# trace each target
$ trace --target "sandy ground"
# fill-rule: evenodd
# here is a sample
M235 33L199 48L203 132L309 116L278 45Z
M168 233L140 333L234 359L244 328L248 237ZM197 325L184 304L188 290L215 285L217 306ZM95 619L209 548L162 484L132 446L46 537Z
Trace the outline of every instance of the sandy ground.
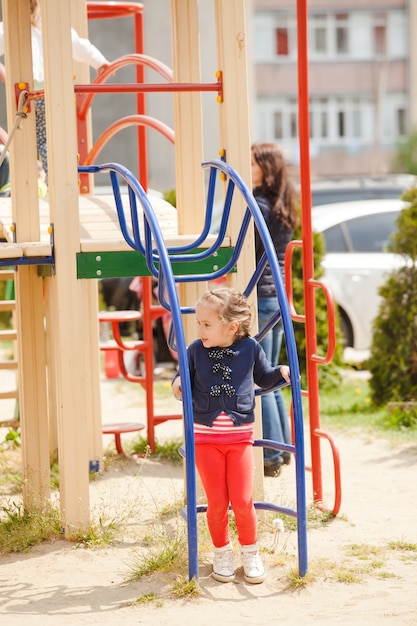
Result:
M297 569L297 534L287 527L279 534L262 520L260 542L268 575L264 584L250 585L244 582L236 556L237 575L235 583L221 584L211 578L210 553L207 541L199 541L199 596L195 598L173 598L170 593L175 574L155 574L134 582L128 581L134 561L147 550L143 538L158 534L162 509L181 500L184 486L182 468L151 460L116 463L97 480L91 483L91 504L93 517L107 522L114 517L120 525L116 540L111 546L85 549L63 541L36 547L26 554L11 554L0 558L0 623L10 626L81 626L85 624L108 626L154 624L175 626L189 623L209 626L219 621L230 626L248 624L260 626L286 621L299 625L415 625L417 621L417 489L416 485L417 445L394 446L384 439L372 439L360 432L334 433L341 457L342 471L342 500L340 514L327 525L310 519L308 533L309 573L303 587L289 586L288 574ZM103 421L143 420L144 410L136 389L119 381L102 379ZM265 478L266 500L293 507L295 499L294 464L290 464L279 478ZM333 467L329 452L323 444L323 484L328 506L333 507ZM158 440L182 436L179 422L168 422L157 427ZM184 520L174 515L170 521L174 532L183 532ZM312 500L311 477L308 473L306 486L308 503ZM104 436L105 447L112 444L112 436ZM414 544L414 549L402 549L408 544ZM143 601L153 593L154 601Z

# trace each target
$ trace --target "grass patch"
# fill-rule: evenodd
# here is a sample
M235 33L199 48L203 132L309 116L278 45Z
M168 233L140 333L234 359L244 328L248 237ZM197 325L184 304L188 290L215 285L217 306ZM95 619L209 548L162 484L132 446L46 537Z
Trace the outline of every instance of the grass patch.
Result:
M407 552L417 552L417 543L413 543L403 540L400 540L396 541L392 541L388 543L388 548L391 550Z
M201 594L201 590L195 578L189 580L183 576L179 575L171 586L169 593L171 597L177 598L198 598Z
M401 559L414 561L417 556L417 545L406 541L402 540L389 542L385 545L359 544L351 544L344 547L345 556L338 557L337 560L322 558L318 560L310 560L308 573L304 578L300 577L296 567L289 569L286 575L287 589L298 589L306 587L318 581L333 581L337 583L348 585L357 584L363 584L370 578L382 580L388 580L399 576L395 573L388 570L389 559L392 555L392 551L399 551ZM289 564L294 561L294 556L286 555L285 559L282 554L281 561L274 564L279 566L288 568Z
M156 597L154 593L148 593L143 595L138 598L137 599L134 604L142 605L146 605L151 603L155 601Z
M13 428L9 428L8 432L6 434L3 442L2 445L4 448L20 448L21 446L21 440L20 431L16 430Z
M180 512L184 505L184 498L183 493L175 502L161 507L154 501L156 517L154 522L147 527L147 531L141 541L142 550L133 555L130 562L128 580L132 581L139 580L144 577L158 572L169 573L175 572L177 576L187 571L188 559L187 534L187 528L180 516ZM191 594L191 588L188 593Z
M159 540L155 546L148 546L146 553L133 557L130 568L130 574L127 580L132 581L139 580L145 576L161 571L166 572L173 572L185 568L187 561L187 545L185 533L179 533L172 537L168 537L164 540Z
M357 559L363 560L367 560L373 557L380 555L384 552L383 548L366 544L352 544L347 547L347 551L348 555Z
M294 568L287 573L286 579L288 584L287 588L294 590L301 589L305 588L310 585L316 581L316 577L314 572L309 572L303 577L299 575L298 569Z
M366 379L356 378L358 379L343 379L341 384L337 388L322 390L319 393L321 425L326 428L348 430L361 429L361 431L392 439L397 442L417 443L417 430L415 414L412 410L403 412L392 411L390 416L387 406L377 408L372 405L369 383ZM307 421L308 418L308 404L307 399L303 397L303 413ZM283 391L289 405L290 401L290 392L286 387Z
M363 582L363 577L364 571L354 567L342 566L337 570L336 575L336 581L340 583L349 584L357 584Z
M408 432L411 430L417 431L417 407L403 405L405 406L396 406L390 410L387 409L386 413L380 418L379 423L381 427L386 430L398 430Z
M306 512L307 514L307 528L310 529L325 526L332 522L336 518L331 512L319 510L313 502L307 508ZM283 525L287 531L297 531L297 518L283 514L277 514L273 513L268 515L272 516L271 525L278 528L278 520L282 520ZM291 505L290 508L295 508L295 505Z
M183 442L181 439L176 439L168 440L161 444L157 440L155 443L155 450L153 453L150 449L146 439L140 435L137 439L134 439L126 446L129 450L129 454L139 454L153 459L157 459L170 462L176 464L182 463L182 458L178 451Z
M116 537L117 533L121 526L121 521L115 518L108 518L104 515L101 515L96 523L91 524L87 529L80 529L70 538L77 543L77 547L94 547L110 545Z
M6 465L5 468L2 463L0 466L1 471L0 476L0 493L3 495L14 495L22 493L23 479L22 472L10 467Z
M59 513L57 509L52 508L45 513L30 512L24 511L22 505L12 504L8 507L2 507L0 510L0 555L13 552L26 552L34 546L46 541L62 538L62 533Z

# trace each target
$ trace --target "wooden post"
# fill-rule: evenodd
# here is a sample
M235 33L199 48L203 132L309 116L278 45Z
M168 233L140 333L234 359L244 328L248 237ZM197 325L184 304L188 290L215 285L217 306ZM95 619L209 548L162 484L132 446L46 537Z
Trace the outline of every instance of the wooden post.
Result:
M50 497L50 483L48 437L48 414L46 384L46 360L44 332L43 281L37 274L37 267L20 266L16 274L16 288L20 405L23 472L24 479L23 486L24 505L26 510L43 510ZM32 102L30 115L21 123L22 129L15 133L10 149L11 159L11 196L13 220L16 225L16 241L39 241L39 224L36 147L34 109ZM28 0L3 0L3 19L7 27L5 34L5 61L6 65L8 126L10 130L15 122L16 104L15 85L21 82L33 87L31 52L30 13Z
M52 3L41 0L45 67L45 90L49 180L50 220L54 227L56 274L47 279L50 317L49 324L54 326L53 337L55 343L51 355L57 386L56 392L61 506L62 522L66 537L70 537L74 532L89 525L89 449L86 427L90 418L88 411L90 404L88 400L90 375L88 371L90 364L89 354L92 347L83 345L86 338L83 300L87 296L81 280L77 281L76 264L76 253L79 249L78 185L76 128L71 36L70 31L70 0L62 0L58 3Z
M251 188L250 153L250 105L248 89L247 32L245 5L245 0L215 0L218 66L223 75L223 101L220 105L220 125L221 147L225 152L226 160ZM253 231L249 228L237 267L237 274L233 276L233 283L237 289L242 290L247 286L248 280L255 268L255 248ZM235 245L246 207L242 198L233 202L228 235L231 237L231 244ZM255 460L257 470L255 480L255 493L257 499L263 499L263 457L261 448L254 448ZM262 432L260 404L259 400L256 410L255 437L261 438ZM256 312L256 293L250 299ZM257 329L257 317L254 321L254 333Z
M100 363L98 309L98 281L93 279L81 281L81 287L84 292L80 314L84 321L85 338L83 342L85 347L85 357L89 363L87 370L88 379L87 384L88 391L87 400L89 404L88 412L89 418L87 426L87 431L90 461L99 461L100 468L103 469L103 446L100 383ZM71 23L81 37L88 37L88 21L85 0L71 0ZM75 83L90 83L90 67L86 64L77 63L73 62ZM93 136L92 129L91 110L87 118L88 150L92 147ZM94 177L90 174L90 190L94 191Z
M176 161L176 192L178 219L178 233L183 234L195 234L201 232L204 221L204 175L201 165L203 158L202 107L201 93L174 93L174 104L175 153ZM200 61L198 7L197 0L171 0L171 13L173 52L173 76L175 82L201 82ZM206 282L180 284L180 302L187 306L194 306L207 287ZM196 324L194 316L184 315L183 320L185 336L188 344L196 338ZM205 501L204 491L197 475L197 500Z
M201 93L184 93L174 93L174 115L176 174L176 192L178 216L178 233L183 234L195 234L201 232L205 215L204 173L201 166L203 159L202 100ZM199 36L198 0L171 0L172 35L173 45L173 74L175 82L201 83ZM206 283L187 283L180 286L180 300L184 305L193 306L207 287ZM186 338L188 343L196 338L196 325L193 316L184 316L183 320Z

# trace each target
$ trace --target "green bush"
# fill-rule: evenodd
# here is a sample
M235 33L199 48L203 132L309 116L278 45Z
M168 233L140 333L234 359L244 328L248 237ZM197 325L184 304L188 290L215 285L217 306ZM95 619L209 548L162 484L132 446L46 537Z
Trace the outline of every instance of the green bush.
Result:
M176 207L176 189L172 189L164 192L163 195L164 200L169 203L173 206Z
M379 291L382 299L378 315L374 322L371 353L367 366L371 374L370 384L372 401L378 406L391 401L414 401L417 397L417 224L417 186L403 194L403 200L410 204L400 213L397 223L397 230L388 249L402 256L404 263L401 268L392 273Z
M387 411L380 420L379 423L382 428L386 430L390 430L406 431L417 430L417 407L401 404L398 406L393 407L391 411Z
M417 129L405 140L398 143L396 156L394 162L394 169L398 172L404 173L417 174Z

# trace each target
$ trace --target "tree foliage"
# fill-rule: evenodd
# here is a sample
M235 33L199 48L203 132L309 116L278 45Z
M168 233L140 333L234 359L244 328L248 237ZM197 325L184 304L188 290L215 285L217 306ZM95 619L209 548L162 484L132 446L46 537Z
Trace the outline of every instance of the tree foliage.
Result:
M399 143L397 149L397 153L395 157L394 169L399 172L417 175L417 129L408 137L406 141Z
M402 210L397 221L397 230L392 239L389 249L402 257L403 262L400 268L392 273L379 291L382 298L378 315L374 321L371 354L367 366L371 374L370 386L372 400L378 406L391 401L409 402L417 399L417 225L417 186L405 192L402 198L409 205Z

